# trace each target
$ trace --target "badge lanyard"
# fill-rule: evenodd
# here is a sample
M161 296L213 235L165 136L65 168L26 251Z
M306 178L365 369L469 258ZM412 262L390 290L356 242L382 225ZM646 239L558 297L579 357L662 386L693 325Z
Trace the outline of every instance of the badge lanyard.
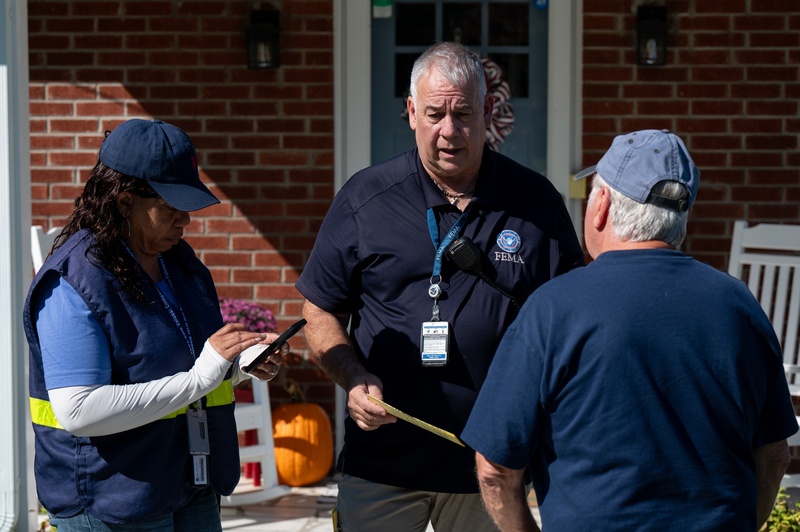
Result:
M177 294L169 276L163 257L159 253L158 258L160 267L166 281L176 298L176 304L181 315L181 319L176 315L171 304L165 295L161 290L156 283L154 283L163 305L171 317L174 323L182 335L194 360L196 357L196 351L192 340L188 321L182 308L177 301ZM138 261L126 242L122 241L124 247L134 260Z
M439 315L438 298L442 295L442 290L439 285L441 280L442 256L447 248L458 235L466 223L473 205L469 204L455 223L448 232L441 244L439 242L439 232L434 212L432 208L428 209L427 214L428 225L429 231L433 245L436 250L428 294L434 300L433 309L433 315L431 321L439 321Z
M449 323L440 319L438 300L443 292L440 286L441 279L442 257L445 251L459 234L466 223L472 208L470 203L449 231L440 244L439 239L439 232L433 209L428 209L427 213L428 227L433 245L436 250L432 273L428 290L428 294L433 300L433 308L431 321L423 323L420 335L420 350L421 362L424 367L441 367L446 365L448 360L449 340Z
M187 411L187 427L189 438L189 449L192 456L194 473L193 482L195 486L206 486L209 481L208 476L207 457L210 453L207 416L200 399L194 403L194 409L190 408ZM155 282L154 284L162 302L177 328L182 334L192 356L196 360L196 351L192 339L188 320L181 306L177 301L177 294L171 280L163 257L160 253L158 256L159 264L165 279L176 300L176 305L180 313L179 319L168 299ZM123 245L134 260L138 261L129 246L123 241Z

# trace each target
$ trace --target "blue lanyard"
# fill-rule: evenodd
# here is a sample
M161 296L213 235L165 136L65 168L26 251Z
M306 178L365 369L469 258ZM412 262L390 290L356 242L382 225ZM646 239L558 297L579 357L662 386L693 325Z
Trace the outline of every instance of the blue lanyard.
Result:
M188 321L182 308L177 301L177 294L169 276L163 257L159 253L158 258L161 269L166 281L176 300L177 306L180 312L182 320L178 318L167 298L158 286L157 283L153 283L161 299L162 303L185 340L193 359L197 359L196 351L194 347ZM124 247L134 260L138 261L132 251L124 241L122 241Z
M428 226L433 245L436 250L431 281L433 283L433 278L440 277L442 265L442 255L447 248L458 235L466 223L473 205L471 202L466 208L458 219L448 232L441 244L439 242L439 232L434 213L432 208L428 209L427 214Z
M198 358L193 344L189 327L189 323L181 306L177 301L177 294L169 276L164 259L160 253L158 257L160 265L166 281L176 300L177 306L180 312L182 321L179 320L164 293L160 290L156 283L156 288L165 307L183 336L189 348L190 352L194 359Z

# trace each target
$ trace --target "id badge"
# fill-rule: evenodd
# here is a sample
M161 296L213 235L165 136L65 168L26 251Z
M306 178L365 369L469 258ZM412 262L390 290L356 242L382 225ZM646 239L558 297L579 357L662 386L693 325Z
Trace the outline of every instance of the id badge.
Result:
M203 454L192 454L193 466L193 485L198 486L203 486L208 485L209 481L208 476L207 455Z
M434 321L430 322L424 322L422 326L420 343L421 357L422 366L428 367L443 366L447 364L448 359L449 337L449 323L444 321Z
M203 486L208 485L208 472L207 457L210 453L210 449L206 411L203 409L188 408L187 413L187 423L189 439L189 450L192 457L193 467L193 484L196 486Z
M210 448L207 423L206 410L190 408L187 411L187 418L189 441L189 450L192 455L206 455L210 454Z

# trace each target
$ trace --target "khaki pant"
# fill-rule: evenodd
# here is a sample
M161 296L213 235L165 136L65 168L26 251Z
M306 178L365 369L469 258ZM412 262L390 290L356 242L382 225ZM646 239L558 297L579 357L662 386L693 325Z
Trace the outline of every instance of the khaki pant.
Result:
M429 521L435 531L444 532L468 531L473 532L498 532L496 527L484 508L479 493L460 494L442 493L411 490L373 482L348 475L344 475L338 486L338 495L336 508L334 512L334 532L426 532Z

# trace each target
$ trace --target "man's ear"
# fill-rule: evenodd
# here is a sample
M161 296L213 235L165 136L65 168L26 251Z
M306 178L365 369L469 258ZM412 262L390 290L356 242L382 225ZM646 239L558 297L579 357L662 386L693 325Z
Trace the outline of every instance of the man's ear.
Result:
M494 102L494 97L491 93L487 93L484 103L483 111L484 113L484 119L487 127L492 123L492 119Z
M413 99L411 96L408 96L407 101L407 107L410 127L412 130L416 130L416 122L417 120L416 115L416 111Z
M594 208L593 225L597 231L602 231L608 222L610 209L610 190L606 187L602 187L594 199Z

